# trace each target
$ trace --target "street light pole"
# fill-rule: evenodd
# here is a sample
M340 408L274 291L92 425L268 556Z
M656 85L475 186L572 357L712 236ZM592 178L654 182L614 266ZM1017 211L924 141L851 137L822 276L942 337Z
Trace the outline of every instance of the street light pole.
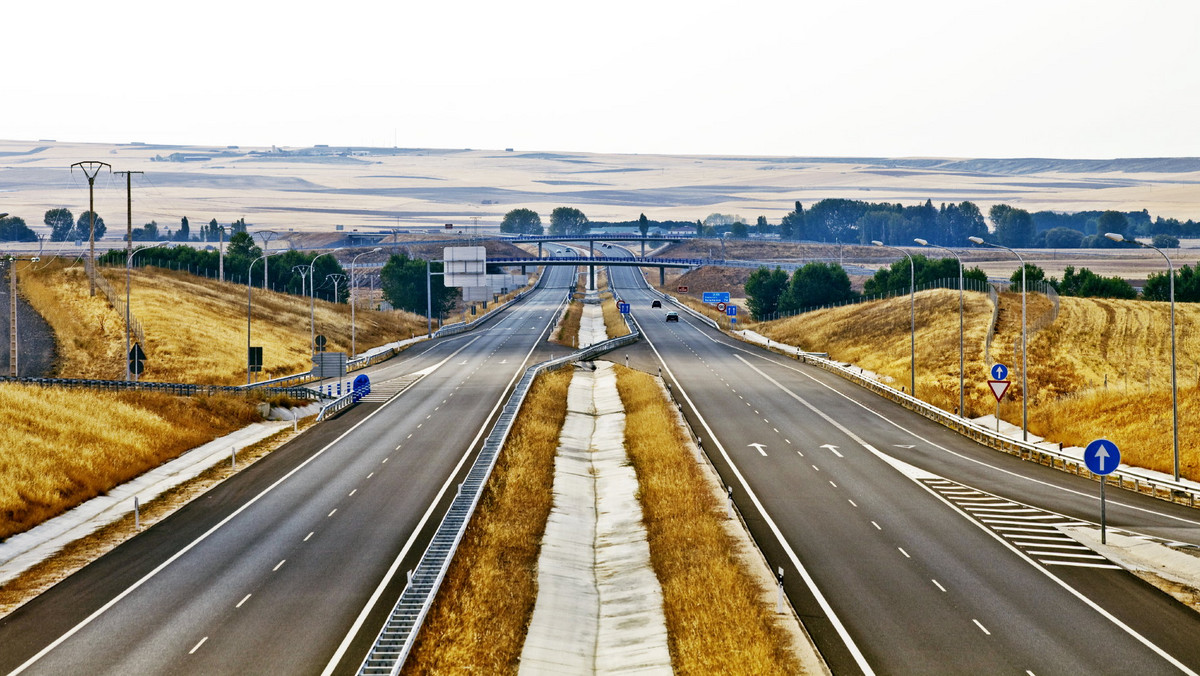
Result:
M1122 234L1116 233L1105 233L1107 238L1116 242L1128 241L1143 247L1155 250L1167 261L1169 275L1170 328L1171 342L1171 379L1173 426L1173 470L1174 480L1178 482L1180 477L1179 426L1177 395L1176 352L1174 281L1173 264L1167 254L1157 247L1134 240L1126 240Z
M1027 406L1029 395L1027 380L1027 336L1026 313L1026 298L1027 294L1026 281L1026 266L1023 258L1014 249L997 244L986 242L981 237L972 236L968 238L973 243L1006 250L1017 257L1021 265L1022 307L1022 337L1021 342L1022 364L1022 440L1028 442L1028 429Z
M356 343L356 320L355 315L356 301L355 292L357 288L356 279L356 263L358 258L364 255L376 253L382 250L382 247L376 247L368 252L364 252L354 256L351 263L351 272L350 299L352 314L352 358L357 358Z
M883 244L881 241L873 240L872 244L878 247L892 249L903 254L908 258L910 265L910 322L911 326L910 331L910 393L915 399L915 285L915 266L911 255L905 250L895 247Z
M276 252L274 253L265 253L252 261L247 270L247 296L248 300L247 313L247 385L252 384L251 375L252 373L250 360L251 338L252 295L252 269L254 264L261 260L265 261L269 256L279 254L283 252Z
M314 267L316 260L322 256L331 254L341 249L337 248L330 251L318 254L311 261L309 267L310 312L310 350L313 355L316 351L315 344L315 284Z
M275 231L264 231L256 232L255 235L260 236L262 240L262 249L264 253L267 253L270 240L279 235ZM268 261L264 260L264 277L262 287L265 291L268 287Z
M133 257L138 253L148 249L162 247L162 243L151 246L144 246L132 251L127 255L126 268L126 288L125 311L125 343L126 365L125 381L131 381L131 373L129 355L131 347L130 342L131 318L130 302L131 276L131 269Z
M959 315L960 320L959 324L960 400L958 415L965 417L965 387L964 364L964 275L962 260L955 251L943 246L931 244L926 240L919 237L913 240L920 245L945 250L955 257L959 265Z

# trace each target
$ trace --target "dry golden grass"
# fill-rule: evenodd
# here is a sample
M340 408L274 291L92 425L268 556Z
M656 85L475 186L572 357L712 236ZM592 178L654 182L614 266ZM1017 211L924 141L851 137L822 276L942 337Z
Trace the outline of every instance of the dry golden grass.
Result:
M554 340L558 343L570 347L577 347L583 308L582 302L578 300L573 300L568 303L561 319Z
M1028 381L1031 393L1028 405L1030 431L1051 441L1083 447L1095 438L1106 437L1117 443L1128 463L1170 473L1173 461L1170 386L1169 304L1153 302L1063 297L1057 321L1030 336ZM907 387L909 380L909 314L907 297L819 311L754 327L769 338L811 350L829 352L833 359L848 362L886 376L893 388ZM917 293L917 397L945 410L954 411L958 402L957 291L937 290ZM1181 474L1200 479L1200 397L1200 337L1194 329L1200 325L1200 307L1180 303L1176 307L1180 416ZM995 412L995 404L987 385L984 343L991 305L983 294L966 293L965 367L967 376L967 413L971 418ZM1003 294L991 358L1009 366L1011 385L1000 410L1003 419L1020 425L1020 294ZM1030 323L1050 309L1049 300L1037 294L1028 296L1027 316Z
M763 591L740 562L733 542L725 530L723 509L707 486L701 469L687 448L687 439L678 425L666 423L676 418L654 377L618 365L618 387L626 413L625 445L639 480L639 494L648 534L652 565L662 587L670 650L676 674L795 674L801 668L788 649L789 638L776 621L773 611L762 603Z
M260 420L252 402L240 397L174 397L158 393L136 392L119 393L56 389L4 383L0 387L0 418L6 422L0 441L0 538L21 532L213 438Z
M157 268L139 268L131 274L131 311L145 328L147 361L143 380L235 384L245 382L247 287ZM121 378L124 374L124 318L111 308L104 296L89 297L87 280L81 266L70 267L58 259L21 278L22 287L34 308L50 322L60 351L55 373L64 377ZM310 304L303 298L254 288L252 343L264 347L265 372L258 375L261 380L311 369ZM424 318L405 312L382 312L359 308L355 314L358 352L426 331ZM328 337L327 351L351 351L350 306L317 300L314 309L316 332ZM117 290L124 287L124 269L99 268Z
M135 535L135 518L133 514L128 515L66 545L51 557L42 561L0 586L0 617L4 616ZM232 467L227 463L219 463L192 479L166 491L152 500L141 505L139 512L141 526L146 529L157 523L222 481L244 469L292 439L306 428L315 424L315 415L300 422L300 432L294 432L287 428L257 443L239 450L237 468Z
M755 325L755 330L773 340L800 347L808 351L828 352L833 360L848 362L879 374L893 387L908 390L910 379L910 344L911 326L909 297L896 298L817 311L785 319ZM916 333L917 397L945 410L954 411L958 406L959 395L958 330L958 291L939 289L916 294ZM994 411L994 400L986 384L987 366L983 363L987 328L993 308L985 293L968 292L964 296L964 367L967 382L966 403L968 415L976 416Z
M537 378L483 493L476 516L472 519L403 671L407 674L476 673L492 674L515 673L536 596L536 566L545 525L552 505L551 485L559 434L566 414L566 400L573 369L564 369Z
M608 338L614 338L623 336L630 333L628 326L618 308L615 300L609 293L609 297L602 300L601 307Z

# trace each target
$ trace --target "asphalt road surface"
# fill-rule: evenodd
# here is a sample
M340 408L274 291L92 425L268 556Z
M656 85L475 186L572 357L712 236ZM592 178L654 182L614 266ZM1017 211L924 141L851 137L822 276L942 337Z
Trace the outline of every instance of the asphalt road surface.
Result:
M550 268L540 289L479 331L419 345L370 371L377 389L403 379L409 388L388 402L358 404L342 416L318 426L82 570L0 621L0 673L68 674L247 674L354 673L405 584L404 571L414 567L513 382L528 365L546 357L546 338L575 279L572 268Z
M643 346L630 350L630 365L652 371L660 366L773 568L783 567L785 591L835 673L964 674L1193 673L1200 669L1200 615L1061 535L1053 525L1098 520L1098 484L992 451L819 369L724 336L670 303L652 309L653 295L633 269L613 267L609 277L644 332ZM1193 510L1118 491L1109 491L1109 525L1192 542L1200 541L1200 521ZM677 309L682 321L665 323L664 314Z

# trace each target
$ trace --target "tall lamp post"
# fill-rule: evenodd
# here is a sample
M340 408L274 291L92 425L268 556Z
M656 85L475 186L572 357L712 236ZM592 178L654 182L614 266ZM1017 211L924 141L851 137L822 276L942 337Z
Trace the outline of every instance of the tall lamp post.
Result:
M356 255L352 258L351 269L350 299L352 314L352 358L357 358L356 343L356 323L355 318L356 296L355 292L357 288L356 279L356 263L358 258L364 255L376 253L381 251L383 247L375 247L374 249Z
M1022 365L1022 441L1028 441L1028 429L1027 406L1029 395L1027 380L1027 341L1026 300L1027 293L1026 282L1026 268L1024 260L1015 250L1001 245L987 242L980 237L972 236L968 240L978 245L982 245L1007 250L1019 259L1021 266L1022 310L1022 336L1021 343Z
M262 239L262 249L265 254L268 251L269 243L271 239L278 236L278 233L268 230L256 232L255 235ZM265 291L268 287L268 262L264 259L264 275L262 287Z
M1128 241L1143 247L1155 250L1167 261L1169 278L1170 322L1171 344L1171 379L1173 426L1173 473L1175 481L1180 481L1179 425L1178 420L1176 368L1175 306L1174 301L1174 274L1172 262L1165 252L1157 247L1134 240L1126 240L1122 234L1116 233L1105 233L1107 238L1116 242Z
M261 260L265 261L269 256L276 255L284 253L281 251L270 253L265 253L252 261L247 270L247 296L248 300L247 313L247 385L252 384L252 375L250 358L251 340L252 291L252 270L254 264Z
M902 249L883 244L881 241L873 240L872 244L878 247L886 248L898 251L903 254L908 258L910 265L910 322L911 326L910 331L910 393L915 399L915 278L915 266L911 255L906 251Z
M961 259L956 252L946 247L929 243L926 239L914 238L915 242L920 245L941 249L948 252L955 257L959 265L959 310L960 320L959 324L960 400L958 411L959 416L965 416L964 357L964 278L963 265Z
M126 288L125 311L125 342L126 366L125 381L131 381L131 373L129 355L131 347L130 342L131 318L130 302L131 276L131 270L133 257L138 253L145 250L162 247L165 244L156 244L156 245L140 247L131 251L127 256L126 267Z
M342 249L336 248L332 250L318 254L310 261L309 270L310 310L310 350L314 355L316 351L315 344L315 285L314 266L317 259L323 256L332 254Z

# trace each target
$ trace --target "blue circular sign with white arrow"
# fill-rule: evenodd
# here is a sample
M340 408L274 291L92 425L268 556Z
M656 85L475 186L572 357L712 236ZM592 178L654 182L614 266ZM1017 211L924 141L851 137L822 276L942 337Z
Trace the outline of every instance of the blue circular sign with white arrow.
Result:
M1094 474L1103 476L1112 473L1120 463L1120 453L1117 445L1106 439L1097 439L1088 444L1083 455L1084 462L1090 471Z
M997 381L1006 380L1008 373L1008 369L1004 364L996 363L991 368L992 379Z

